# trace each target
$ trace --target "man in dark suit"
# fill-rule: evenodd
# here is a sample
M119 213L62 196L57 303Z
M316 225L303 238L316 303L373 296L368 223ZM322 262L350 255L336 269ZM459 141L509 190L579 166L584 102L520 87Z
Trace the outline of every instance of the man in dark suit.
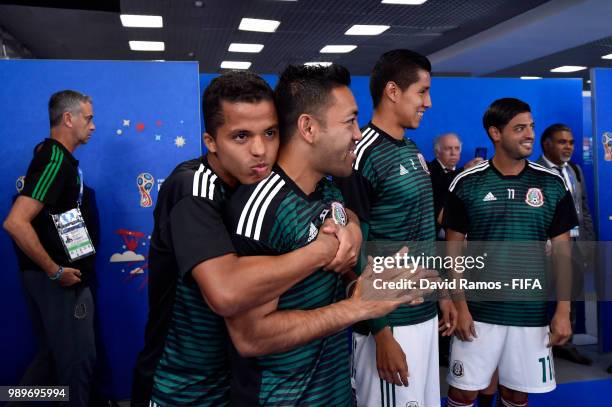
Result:
M463 167L457 168L457 165L460 160L462 144L457 133L445 133L438 136L434 139L434 152L436 158L427 164L431 177L434 199L434 211L436 219L436 231L439 239L444 240L443 232L439 223L441 209L443 208L446 194L451 183L455 176L464 169ZM476 158L466 163L465 168L469 168L482 161L482 158Z
M572 297L576 300L584 300L584 274L592 260L591 248L592 244L583 244L579 242L591 242L596 240L591 216L588 206L585 179L581 168L577 164L570 162L574 149L574 140L571 129L566 125L557 123L550 126L544 130L540 141L542 148L543 154L536 162L542 165L555 170L563 177L571 193L579 222L579 226L571 230L571 238L575 241L572 253L574 268L572 285L573 289ZM563 347L554 348L555 355L580 364L591 364L591 360L579 354L574 345L569 343ZM576 312L584 312L584 303L572 302L572 323L575 324Z

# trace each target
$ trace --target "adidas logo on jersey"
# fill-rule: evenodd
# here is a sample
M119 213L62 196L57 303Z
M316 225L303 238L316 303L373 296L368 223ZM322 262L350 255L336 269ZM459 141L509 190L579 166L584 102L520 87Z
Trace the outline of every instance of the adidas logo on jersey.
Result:
M308 243L315 239L316 238L318 234L318 230L314 223L311 222L310 226L309 231Z
M487 202L488 201L494 201L498 199L490 192L483 198L483 201Z
M400 163L399 173L400 175L404 175L408 174L409 171L402 165Z

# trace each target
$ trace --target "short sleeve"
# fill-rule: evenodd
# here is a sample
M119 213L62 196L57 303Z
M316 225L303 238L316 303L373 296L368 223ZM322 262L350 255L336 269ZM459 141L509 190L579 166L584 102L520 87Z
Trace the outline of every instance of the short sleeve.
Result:
M66 158L63 151L55 145L52 145L48 148L43 148L36 154L29 167L26 176L24 188L21 193L22 196L27 196L47 205L54 206L61 200L64 184L68 174L66 174L68 167L65 162Z
M173 248L175 253L180 275L184 276L200 263L212 258L235 252L231 239L223 222L222 215L219 209L215 207L214 202L200 197L188 196L180 200L172 209L170 216L170 228Z
M570 230L576 226L578 226L578 221L575 206L570 192L567 190L562 199L557 204L552 222L547 232L549 237L552 238L562 234Z
M467 233L469 223L468 214L464 202L457 196L456 189L452 191L448 191L444 207L442 226L446 229L450 229L465 234Z
M372 203L372 199L374 195L374 189L371 182L359 172L354 170L349 177L341 178L335 177L334 182L341 192L344 198L345 206L353 211L359 218L362 222L369 222Z

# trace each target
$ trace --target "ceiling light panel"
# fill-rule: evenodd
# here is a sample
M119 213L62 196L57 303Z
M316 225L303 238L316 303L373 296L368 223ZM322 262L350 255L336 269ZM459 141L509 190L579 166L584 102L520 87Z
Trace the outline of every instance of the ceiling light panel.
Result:
M320 53L348 53L352 51L358 47L355 45L327 45L320 50Z
M251 62L239 61L222 61L220 67L224 69L249 69L252 63Z
M165 51L165 46L164 42L152 41L129 41L129 45L131 50L136 51Z
M307 62L303 64L307 66L322 66L326 67L332 65L332 62Z
M384 32L391 27L387 25L353 25L350 29L345 32L345 35L363 35L365 36L378 35Z
M382 0L381 3L384 4L391 4L410 5L419 5L423 4L428 0Z
M272 20L257 19L247 18L242 18L238 29L244 31L267 32L275 32L279 25L280 25L280 21Z
M559 66L561 67L554 68L550 70L551 72L560 73L568 73L575 72L587 69L587 67L581 66Z
M265 45L259 44L235 43L231 43L228 49L229 52L253 53L260 53L264 46Z
M163 28L163 19L161 16L141 15L131 15L122 14L120 17L121 22L124 27L147 28Z

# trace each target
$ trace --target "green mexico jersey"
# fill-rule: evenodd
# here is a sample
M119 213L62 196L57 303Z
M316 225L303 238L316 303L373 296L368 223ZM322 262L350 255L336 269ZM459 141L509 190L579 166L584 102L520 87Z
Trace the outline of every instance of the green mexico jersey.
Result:
M347 207L357 214L361 222L367 224L368 231L365 240L376 241L411 242L410 253L433 254L435 237L435 223L432 184L426 162L415 143L409 139L397 140L370 123L362 129L362 138L357 145L355 152L357 157L353 165L353 173L350 177L334 179L344 195ZM420 323L433 318L436 314L436 303L429 301L417 306L401 306L384 318L370 322L370 328L375 332L385 326L402 326ZM356 331L363 331L363 324L357 324Z
M526 160L524 169L516 176L503 176L489 160L459 174L451 183L444 211L444 227L466 234L469 241L488 243L475 243L490 253L486 269L475 273L485 273L480 276L489 281L496 281L502 283L502 290L497 293L499 301L469 301L469 308L474 320L494 324L520 326L543 326L547 325L546 308L546 258L542 242L568 231L578 224L571 195L562 178L551 170ZM514 278L531 278L543 282L543 290L513 292L510 284L506 286Z
M192 273L193 268L204 261L234 252L230 236L223 222L223 209L227 204L231 191L211 169L205 157L181 163L166 180L160 191L154 214L155 222L149 258L150 267L149 318L156 318L155 325L147 326L148 330L162 331L165 324L169 325L164 344L164 349L155 371L151 402L151 406L223 406L229 404L230 378L228 350L229 338L224 319L213 312L205 301ZM171 316L160 312L171 306L173 294L174 300Z
M351 394L348 345L346 330L333 335L315 340L291 350L270 355L248 358L239 357L235 349L232 362L232 403L236 405L263 406L351 406ZM327 217L331 215L331 204L335 201L342 203L342 195L328 179L322 179L313 193L307 196L299 188L283 171L280 167L276 166L270 176L257 184L239 187L231 200L228 215L228 223L232 228L234 245L239 255L278 255L303 247L316 238L319 228ZM341 275L320 269L292 287L279 298L278 310L310 310L326 306L343 299L344 287Z

